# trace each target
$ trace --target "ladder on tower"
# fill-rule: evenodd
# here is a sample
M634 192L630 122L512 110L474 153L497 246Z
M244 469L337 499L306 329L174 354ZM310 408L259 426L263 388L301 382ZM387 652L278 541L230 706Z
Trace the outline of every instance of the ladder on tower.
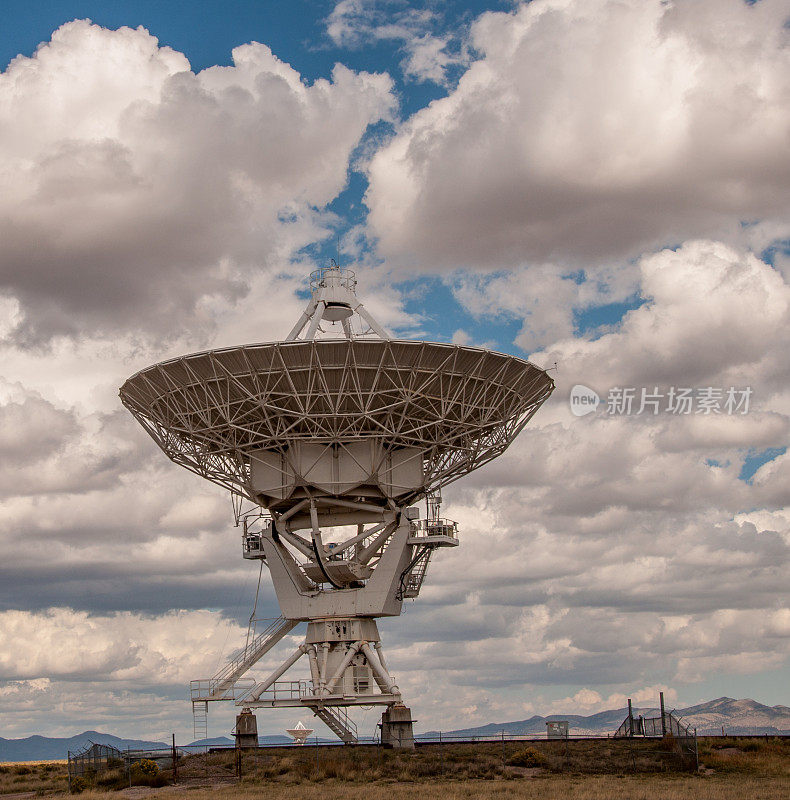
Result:
M320 719L347 745L358 743L357 727L353 721L348 716L347 710L343 708L334 709L322 706L313 709L316 716Z
M195 741L207 739L208 727L207 728L208 707L208 703L204 701L192 703L193 713L193 733Z

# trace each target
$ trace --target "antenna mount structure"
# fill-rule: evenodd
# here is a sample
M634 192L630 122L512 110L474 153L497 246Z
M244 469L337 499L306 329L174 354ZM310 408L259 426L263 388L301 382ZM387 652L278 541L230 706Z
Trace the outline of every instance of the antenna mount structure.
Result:
M352 270L340 267L332 260L331 265L314 271L310 277L311 298L305 310L286 338L286 341L295 341L304 333L304 340L313 340L320 329L320 322L325 321L334 324L340 321L345 338L352 339L356 335L352 332L351 319L355 316L368 327L360 335L372 334L381 339L391 339L390 335L366 310L356 296L356 277Z
M384 655L376 619L400 614L405 599L418 597L434 552L458 546L458 523L440 516L441 488L502 454L555 388L547 372L522 359L481 348L392 338L357 299L355 274L334 264L311 274L311 299L285 341L206 351L155 364L130 377L120 389L121 400L171 460L230 491L242 530L242 556L267 565L283 615L258 634L254 632L214 677L191 682L193 709L204 723L209 701L234 701L248 716L251 709L289 707L309 709L345 743L356 743L358 736L349 708L382 705L381 742L398 747L413 747L412 717ZM248 672L300 623L307 623L304 641L268 675L248 679ZM310 678L286 680L287 673L300 661ZM423 518L417 503L425 499L427 515ZM338 322L343 336L333 335Z

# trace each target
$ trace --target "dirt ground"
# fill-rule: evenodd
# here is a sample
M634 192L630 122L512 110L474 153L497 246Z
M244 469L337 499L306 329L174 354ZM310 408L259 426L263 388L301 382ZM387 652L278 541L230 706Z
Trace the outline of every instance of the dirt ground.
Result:
M790 790L787 778L749 777L726 775L704 776L563 776L549 775L544 777L510 780L435 781L429 782L361 785L338 781L321 784L220 785L205 789L169 787L158 789L131 788L116 793L130 799L165 800L281 800L505 800L512 798L519 800L665 800L789 800ZM85 793L81 796L87 800L107 800L107 793Z

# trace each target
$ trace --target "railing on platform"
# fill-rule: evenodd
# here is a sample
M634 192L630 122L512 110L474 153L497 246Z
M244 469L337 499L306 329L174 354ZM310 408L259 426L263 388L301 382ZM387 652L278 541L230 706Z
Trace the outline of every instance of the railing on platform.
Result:
M276 681L262 693L258 699L266 702L275 701L315 699L312 683L307 680L297 680L295 681ZM246 693L239 695L238 700L243 701L245 697L251 690L255 688L254 685L248 689Z
M445 537L456 540L458 539L458 523L452 520L441 518L435 519L422 519L413 521L412 526L411 536L420 538L435 537Z
M190 697L193 703L198 702L203 702L211 700L234 700L238 699L254 687L256 682L252 679L237 680L221 691L217 692L217 682L213 679L192 680L190 683Z

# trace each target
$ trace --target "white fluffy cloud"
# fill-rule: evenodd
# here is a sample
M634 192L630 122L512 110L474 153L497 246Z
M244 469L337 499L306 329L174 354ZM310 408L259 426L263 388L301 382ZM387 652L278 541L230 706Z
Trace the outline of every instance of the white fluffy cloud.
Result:
M613 386L680 385L701 387L718 380L717 386L753 386L758 392L756 399L762 410L770 410L768 399L787 390L790 366L786 357L790 332L790 288L780 273L751 253L715 241L690 241L675 250L665 250L642 258L637 265L644 304L626 314L617 330L593 340L583 337L561 339L532 357L538 364L551 365L557 360L569 374L605 392Z
M786 152L790 118L790 53L785 0L666 2L659 0L533 0L511 13L486 13L473 24L472 43L481 56L462 77L456 90L416 113L370 162L370 225L386 258L422 269L510 267L526 261L558 260L588 268L590 263L637 255L649 247L701 236L741 236L740 222L776 223L785 232L790 200Z
M451 33L438 34L433 30L439 23L439 6L434 9L412 7L405 3L389 0L339 0L326 20L326 33L336 45L357 48L366 43L386 41L397 43L402 53L400 67L405 79L420 82L431 82L441 85L448 85L448 70L467 63L468 57L464 49Z
M208 611L174 611L165 615L149 616L125 612L108 615L95 615L66 608L55 608L41 613L8 610L0 613L0 671L14 680L68 679L106 679L146 686L186 684L189 680L213 673L218 654L224 649L229 635L237 642L243 633L240 627Z
M231 300L244 294L250 271L276 265L296 249L324 235L319 211L344 188L350 155L370 123L390 114L394 103L388 76L355 73L338 64L330 80L320 79L308 85L295 70L277 59L265 45L252 43L233 50L233 67L214 67L195 74L183 55L163 46L143 28L111 31L83 20L62 25L33 57L18 56L0 76L0 233L0 291L21 303L22 335L37 341L62 333L132 330L138 333L178 332L185 323L198 328L207 321L195 313L201 301L215 296Z
M596 279L581 279L580 275L554 264L535 264L512 270L484 273L468 270L457 271L447 279L456 301L479 320L491 321L500 318L513 318L521 321L521 328L514 341L525 352L534 351L547 342L574 335L574 312L581 309L625 300L637 290L638 282L630 270L599 270Z

